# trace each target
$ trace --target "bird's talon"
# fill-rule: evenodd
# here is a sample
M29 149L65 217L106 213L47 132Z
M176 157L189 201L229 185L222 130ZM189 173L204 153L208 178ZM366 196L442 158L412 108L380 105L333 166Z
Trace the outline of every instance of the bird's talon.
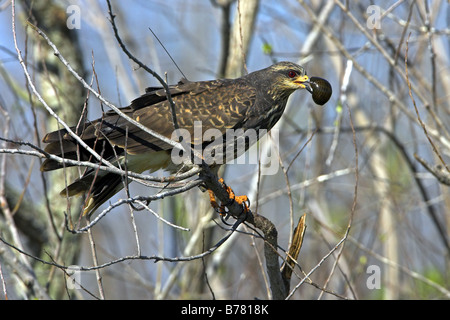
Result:
M229 219L230 215L220 215L220 218L223 224L224 223L226 225L230 226L232 225L228 223L227 220Z
M242 206L242 212L246 214L250 209L250 200L246 195L236 196L231 187L227 186L222 177L218 181L227 192L229 196L228 202L217 204L214 193L208 189L210 198L211 205L214 209L220 216L223 221L223 219L228 220L229 216L227 208L235 202Z

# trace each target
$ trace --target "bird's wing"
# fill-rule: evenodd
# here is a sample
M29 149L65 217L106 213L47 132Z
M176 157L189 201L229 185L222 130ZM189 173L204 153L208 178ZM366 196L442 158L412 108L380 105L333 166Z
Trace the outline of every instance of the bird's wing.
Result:
M255 103L256 95L256 90L242 82L231 80L215 80L202 82L183 82L171 87L170 91L175 106L177 123L180 129L187 130L194 141L195 129L199 129L200 123L202 135L207 129L218 129L223 135L227 129L239 127L246 117L247 111ZM150 151L168 150L173 148L168 144L135 126L125 119L116 114L109 113L102 122L97 123L97 136L102 135L114 145L124 148L131 154L138 154ZM164 89L150 90L139 98L135 99L125 111L134 119L146 127L168 138L173 138L174 127L171 109Z
M239 128L246 119L247 111L255 104L256 90L242 81L234 80L218 80L198 82L190 82L182 79L178 84L170 87L170 93L175 104L176 116L179 127L188 131L193 140L194 137L194 121L200 121L203 134L208 129L218 129L223 135L227 129ZM108 111L99 119L86 123L77 130L83 141L109 161L125 151L130 154L138 154L171 149L170 145L143 131L113 111ZM172 134L174 130L171 109L164 89L151 87L140 97L132 101L129 107L121 108L121 111L146 127L168 138L172 138ZM69 135L66 130L64 129L47 134L42 141L49 144L45 147L46 152L74 160L89 160L93 157ZM43 171L54 170L63 166L55 161L47 159L42 166ZM75 127L70 128L75 131Z

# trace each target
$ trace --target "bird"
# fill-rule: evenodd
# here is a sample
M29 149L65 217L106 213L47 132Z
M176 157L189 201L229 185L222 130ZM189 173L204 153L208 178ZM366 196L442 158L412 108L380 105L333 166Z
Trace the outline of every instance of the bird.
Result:
M176 84L168 86L173 105L169 102L165 88L159 87L148 87L144 94L133 100L129 106L120 108L121 112L158 134L171 139L175 130L183 130L192 136L195 134L196 124L201 124L202 134L208 130L215 130L214 144L225 148L227 131L232 130L267 132L276 124L284 112L289 96L296 90L307 89L317 104L324 104L331 96L331 86L326 79L315 77L311 82L303 67L292 62L282 61L260 70L252 72L235 79L221 79L195 82L182 79ZM152 172L162 169L173 174L189 168L185 163L178 163L173 160L174 146L144 131L114 111L110 110L103 113L101 118L69 128L87 145L98 153L101 157L119 168L138 173L147 171ZM121 175L88 167L83 174L61 191L60 196L86 196L82 215L91 215L104 203L131 182ZM62 158L85 161L100 164L99 160L86 150L65 128L45 134L43 141L46 145L45 152ZM48 157L41 165L41 171L50 171L73 165L68 163L64 163ZM189 142L191 146L204 149L211 143L195 139ZM245 146L239 153L245 152L255 141L246 141ZM210 163L211 167L216 169L224 163ZM231 157L240 156L237 151Z

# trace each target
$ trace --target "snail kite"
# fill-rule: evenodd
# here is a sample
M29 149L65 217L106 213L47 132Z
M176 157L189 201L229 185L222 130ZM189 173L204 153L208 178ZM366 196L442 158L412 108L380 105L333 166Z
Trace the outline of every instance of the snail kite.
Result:
M281 62L236 79L224 79L208 81L192 82L182 79L178 84L169 87L179 127L194 136L195 124L200 123L202 132L212 128L221 133L223 139L215 140L225 143L225 134L229 129L256 130L270 130L280 118L285 109L288 98L295 90L306 88L313 96L314 101L319 104L324 104L331 96L331 87L326 80L319 78L309 79L303 67L289 62ZM100 119L86 122L80 126L71 128L84 142L104 159L119 167L139 173L164 169L172 173L179 172L183 165L172 162L172 146L165 142L140 129L113 111L107 111ZM159 134L168 138L173 137L174 128L172 110L164 89L154 87L146 88L146 93L136 99L127 107L121 108L122 112L141 124ZM91 214L102 204L124 187L124 178L114 173L88 168L83 175L60 192L62 196L87 195L83 214ZM98 163L96 159L71 136L63 129L47 134L43 140L47 144L45 151L63 158ZM62 168L63 164L52 159L46 159L41 168L42 172ZM191 141L193 146L201 141ZM250 145L246 142L244 152ZM218 167L213 162L212 167Z

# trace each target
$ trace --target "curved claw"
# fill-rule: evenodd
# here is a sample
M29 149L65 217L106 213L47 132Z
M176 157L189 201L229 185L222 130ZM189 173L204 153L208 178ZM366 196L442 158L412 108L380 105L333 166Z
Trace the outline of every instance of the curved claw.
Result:
M229 199L226 204L222 203L219 205L216 201L214 193L209 189L210 202L215 211L218 212L221 217L225 217L225 221L228 217L228 213L226 207L230 205L235 201L243 207L243 213L248 213L250 209L249 210L250 205L250 201L246 195L236 196L231 188L225 184L224 180L221 178L219 181L227 192L229 196Z

